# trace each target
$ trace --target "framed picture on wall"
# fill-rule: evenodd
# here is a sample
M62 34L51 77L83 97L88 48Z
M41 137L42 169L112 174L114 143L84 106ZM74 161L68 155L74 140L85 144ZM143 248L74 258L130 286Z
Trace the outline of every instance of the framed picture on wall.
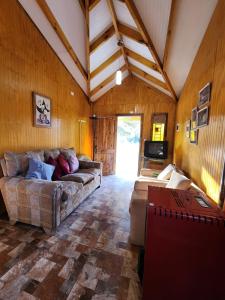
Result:
M209 119L209 108L208 106L198 111L197 122L197 127L200 128L208 125Z
M202 107L204 105L209 103L211 95L211 84L210 82L206 84L199 92L199 96L198 107Z
M45 127L50 128L51 126L51 99L47 97L34 92L32 93L33 99L33 125L36 127Z
M195 130L191 130L190 133L190 143L195 144L197 145L198 143L198 131L196 128Z
M189 121L186 121L185 128L185 134L187 138L190 138L191 122L191 120L187 120Z
M192 108L191 123L191 130L193 130L197 129L197 108L196 106L193 110Z

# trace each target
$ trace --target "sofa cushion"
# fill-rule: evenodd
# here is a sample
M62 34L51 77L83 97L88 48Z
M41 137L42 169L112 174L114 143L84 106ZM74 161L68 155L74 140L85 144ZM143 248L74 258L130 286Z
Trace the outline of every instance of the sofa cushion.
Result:
M1 167L2 175L6 177L7 175L8 177L7 171L6 162L4 158L2 158L1 157L0 162Z
M101 175L101 169L93 168L90 168L86 169L82 169L76 173L81 173L79 172L83 173L86 173L91 174L95 176L97 175Z
M72 181L76 182L84 184L83 185L89 182L94 179L94 175L86 173L82 173L78 172L77 173L71 174L66 175L61 177L61 180L64 181Z
M20 175L25 175L27 171L29 163L28 159L29 159L27 154L25 153L20 153L6 152L4 155L4 156L6 163L7 173L9 177Z
M166 184L166 188L179 189L183 190L187 190L190 186L191 184L191 180L185 176L179 173L174 170L172 173L171 177L167 185Z
M173 171L174 169L175 171L175 166L173 164L169 164L165 169L161 171L157 177L157 179L162 180L166 180L170 179L171 175Z
M60 180L60 179L63 174L62 170L57 160L58 159L54 159L51 157L50 156L46 163L51 165L55 167L55 169L53 173L52 178L54 180Z
M154 178L140 177L135 181L134 188L135 191L148 191L148 186L152 186L165 187L168 183L168 181L166 180L159 180Z
M53 157L51 158L56 159L60 154L60 153L59 149L49 149L44 151L45 161L46 161L50 158L48 157Z
M46 180L51 181L51 180L55 167L51 165L45 163L39 160L35 160L37 159L30 158L29 161L29 167L28 171L26 175L26 178L29 179L33 178L42 179Z
M29 158L31 158L45 162L43 161L45 160L44 151L42 150L38 150L40 151L30 151L26 152Z

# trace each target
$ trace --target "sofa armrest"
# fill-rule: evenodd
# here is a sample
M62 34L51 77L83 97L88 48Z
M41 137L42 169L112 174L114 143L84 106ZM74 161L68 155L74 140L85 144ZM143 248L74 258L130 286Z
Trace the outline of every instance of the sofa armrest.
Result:
M76 188L72 183L68 183L57 181L50 181L38 179L26 179L23 177L4 177L0 179L0 186L3 197L11 223L19 221L37 226L43 227L47 233L54 231L59 224L60 224L61 218L60 214L61 202L72 194L76 192Z
M134 190L139 191L148 191L148 186L165 187L168 183L168 181L166 180L162 181L164 180L150 179L152 180L148 179L150 180L136 180L134 186Z
M157 177L161 171L160 170L152 169L142 168L140 172L140 176L154 177L157 178Z
M93 161L89 161L79 160L79 168L82 169L87 169L92 168L101 169L102 171L102 166L103 166L102 162Z

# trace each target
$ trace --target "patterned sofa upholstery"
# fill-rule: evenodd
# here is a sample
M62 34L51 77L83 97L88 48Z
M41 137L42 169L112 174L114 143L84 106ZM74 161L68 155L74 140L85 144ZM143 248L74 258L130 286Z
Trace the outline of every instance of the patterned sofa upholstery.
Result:
M11 224L15 224L17 221L41 227L48 233L54 232L59 224L85 199L97 188L100 187L102 174L102 163L91 161L79 161L79 170L73 174L68 175L61 177L60 181L50 181L38 179L27 179L20 174L12 176L7 176L6 163L5 158L0 160L1 164L0 189L4 200ZM49 153L49 149L45 151Z

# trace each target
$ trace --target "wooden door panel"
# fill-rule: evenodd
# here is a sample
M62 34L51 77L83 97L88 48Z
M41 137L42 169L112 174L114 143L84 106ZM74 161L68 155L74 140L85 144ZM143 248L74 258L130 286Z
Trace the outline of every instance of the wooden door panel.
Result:
M95 157L96 157L95 160L103 162L103 175L113 175L115 173L114 158L114 153L110 154L105 154L97 153Z
M103 118L95 119L94 122L95 122L94 126L94 159L98 161L102 161L103 163L103 175L108 175L115 174L115 170L116 150L116 118L111 117L109 118Z

